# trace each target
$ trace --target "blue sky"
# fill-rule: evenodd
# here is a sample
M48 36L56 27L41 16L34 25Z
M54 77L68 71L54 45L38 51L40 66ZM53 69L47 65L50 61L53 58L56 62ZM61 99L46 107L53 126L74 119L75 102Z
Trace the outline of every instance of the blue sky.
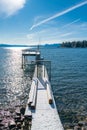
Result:
M49 43L47 44L54 43L61 43L65 41L82 40L87 40L87 0L41 0L0 0L0 43L15 44L27 44L29 45L34 44L38 44L40 41L40 44Z

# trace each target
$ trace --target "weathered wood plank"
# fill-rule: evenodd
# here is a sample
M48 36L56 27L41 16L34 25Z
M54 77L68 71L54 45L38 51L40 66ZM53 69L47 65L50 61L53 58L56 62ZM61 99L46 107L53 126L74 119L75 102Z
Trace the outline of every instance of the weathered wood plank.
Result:
M29 98L27 104L30 106L33 101L35 88L35 81L32 81L31 90L30 88Z
M52 104L53 102L51 91L50 86L51 85L47 83L47 92L49 104Z
M30 107L27 105L26 108L24 116L25 118L32 119L32 115Z
M35 109L36 105L37 93L37 86L35 86L34 97L33 98L33 102L31 104L31 109Z

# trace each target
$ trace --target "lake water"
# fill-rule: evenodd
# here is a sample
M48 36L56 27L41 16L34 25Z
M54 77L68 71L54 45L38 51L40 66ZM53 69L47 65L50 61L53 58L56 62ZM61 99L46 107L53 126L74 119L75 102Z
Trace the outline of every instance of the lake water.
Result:
M70 121L75 120L77 114L78 115L87 115L87 49L83 49L69 48L58 48L54 49L50 48L44 48L46 49L41 49L42 56L44 56L44 58L51 61L51 82L52 88L56 103L61 119L63 123L66 122ZM8 105L13 106L17 103L23 104L26 103L29 90L30 89L31 79L30 73L24 71L21 66L22 64L22 53L21 49L17 49L17 48L10 49L0 48L0 107L7 107Z

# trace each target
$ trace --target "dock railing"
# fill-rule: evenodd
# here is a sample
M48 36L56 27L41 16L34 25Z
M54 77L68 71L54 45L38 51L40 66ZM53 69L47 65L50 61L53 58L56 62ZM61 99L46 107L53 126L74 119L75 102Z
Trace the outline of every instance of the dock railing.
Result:
M45 72L41 74L43 74L42 77L45 77L46 73L45 68L46 67L49 81L51 81L51 61L47 60L30 60L25 63L23 68L26 70L28 67L28 71L31 71L31 69L33 74L34 72L35 66L37 65L36 69L37 68L36 72L37 71L37 73L36 73L38 78L39 76L40 78L41 71ZM42 68L42 66L43 66L43 67ZM40 72L40 73L39 74L39 72Z

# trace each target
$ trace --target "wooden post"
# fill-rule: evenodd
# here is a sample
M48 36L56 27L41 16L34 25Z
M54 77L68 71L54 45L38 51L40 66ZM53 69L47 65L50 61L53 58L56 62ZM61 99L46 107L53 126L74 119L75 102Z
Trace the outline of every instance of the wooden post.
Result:
M45 76L45 65L44 67L44 78Z
M49 61L50 65L50 72L49 79L51 83L51 61Z
M23 63L24 65L23 60L23 54L22 57L22 70L23 68Z
M25 54L24 56L24 60L23 58L24 65L22 66L25 66Z

